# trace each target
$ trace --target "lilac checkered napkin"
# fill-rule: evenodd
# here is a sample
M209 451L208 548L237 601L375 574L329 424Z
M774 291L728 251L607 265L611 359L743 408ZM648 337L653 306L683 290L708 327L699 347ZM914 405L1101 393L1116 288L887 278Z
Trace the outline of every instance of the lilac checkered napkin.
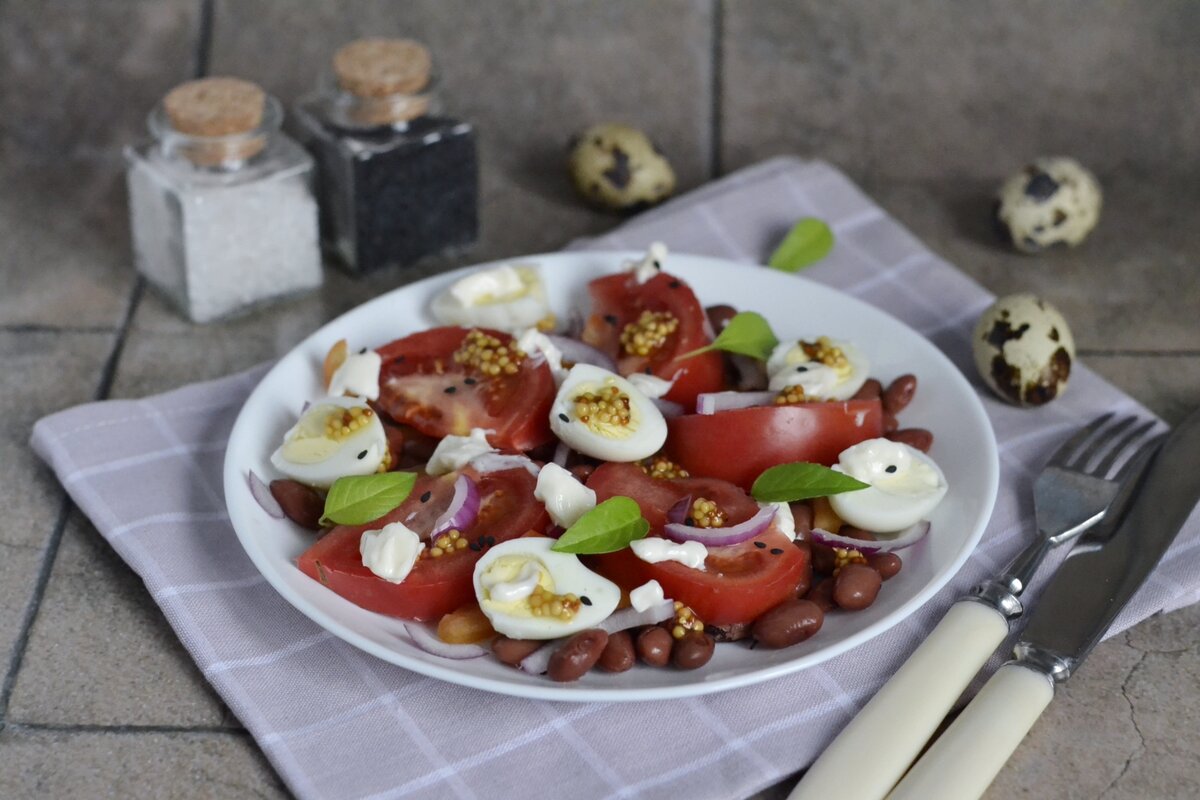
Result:
M136 401L111 401L76 407L38 421L31 440L81 509L141 578L205 676L252 734L290 788L301 798L695 798L743 798L806 765L904 659L960 593L1015 555L1031 531L1030 473L1071 430L1102 411L1148 413L1081 365L1072 375L1072 391L1035 415L984 398L1001 450L1001 484L995 512L982 542L958 576L935 599L888 633L823 665L755 687L698 698L638 704L561 704L492 695L427 678L368 656L319 628L285 602L261 577L239 545L226 515L221 486L223 450L238 409L266 368ZM777 159L733 174L577 247L639 249L658 239L698 253L760 264L797 217L812 216L829 221L838 239L832 254L805 275L877 305L932 339L969 377L973 374L968 342L972 322L991 299L984 290L926 248L837 171L824 163ZM1116 633L1162 609L1177 608L1200 600L1200 520L1194 519L1111 631Z

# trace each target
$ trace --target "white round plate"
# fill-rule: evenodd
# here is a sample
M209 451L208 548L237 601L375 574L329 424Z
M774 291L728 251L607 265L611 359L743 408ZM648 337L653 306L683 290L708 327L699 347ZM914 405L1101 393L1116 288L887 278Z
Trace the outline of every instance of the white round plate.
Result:
M250 395L232 430L223 471L229 514L242 545L261 573L287 601L323 628L351 644L382 659L420 673L462 685L515 696L574 701L636 701L690 696L736 688L805 669L842 653L889 629L921 606L958 571L980 539L994 502L998 483L998 458L994 438L980 401L966 379L930 342L882 311L836 291L792 275L716 259L672 253L667 269L687 281L703 304L723 303L763 313L781 339L825 335L854 341L872 362L872 373L886 380L908 372L918 376L920 389L902 419L906 427L926 427L935 433L934 457L948 478L949 492L931 517L931 535L904 553L904 569L884 586L876 603L862 612L829 614L821 631L806 642L781 650L751 649L741 644L720 645L709 664L693 673L640 666L619 675L593 671L574 684L558 684L505 666L489 657L456 662L426 653L410 642L400 621L359 608L301 573L294 563L314 537L287 520L271 519L253 499L246 480L250 469L267 481L277 476L268 460L306 401L321 397L321 366L324 355L338 339L346 338L351 348L372 347L435 325L427 310L434 295L477 266L437 276L392 291L350 311L311 335L274 366ZM617 270L634 253L559 253L515 260L539 265L553 309L563 319L587 308L585 285L590 279Z

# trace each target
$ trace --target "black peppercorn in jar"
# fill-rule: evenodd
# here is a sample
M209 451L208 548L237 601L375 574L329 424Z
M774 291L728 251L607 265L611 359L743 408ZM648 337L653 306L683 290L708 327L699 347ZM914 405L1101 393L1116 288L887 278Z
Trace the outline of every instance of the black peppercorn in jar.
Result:
M361 39L344 46L332 59L336 87L301 98L296 109L302 137L318 163L322 241L352 274L369 272L385 266L410 264L425 256L470 245L476 240L478 224L478 174L475 133L471 125L439 114L434 93L435 83L429 51L420 43L402 39Z

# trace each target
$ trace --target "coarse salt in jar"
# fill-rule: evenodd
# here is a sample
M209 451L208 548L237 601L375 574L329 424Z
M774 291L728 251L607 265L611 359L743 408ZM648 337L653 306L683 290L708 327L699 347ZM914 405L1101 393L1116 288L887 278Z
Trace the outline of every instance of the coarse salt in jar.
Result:
M475 132L470 124L439 114L431 56L426 46L412 40L372 38L353 41L334 54L332 86L302 98L294 109L303 140L317 159L323 238L327 249L352 273L366 273L386 266L410 264L426 256L468 246L476 241L478 225L478 175Z
M148 117L152 142L125 149L135 267L194 322L208 322L240 312L265 301L314 288L322 283L317 206L311 191L313 160L300 146L279 131L283 113L279 102L250 81L220 77L187 82L170 91Z

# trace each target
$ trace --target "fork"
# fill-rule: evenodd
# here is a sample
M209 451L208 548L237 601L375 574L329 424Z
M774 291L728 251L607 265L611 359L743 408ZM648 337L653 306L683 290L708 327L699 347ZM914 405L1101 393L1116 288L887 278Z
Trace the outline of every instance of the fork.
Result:
M1034 504L1038 536L995 578L983 582L953 606L912 655L825 750L789 795L787 800L878 800L888 793L912 763L970 681L1008 634L1010 622L1024 612L1020 597L1049 551L1078 537L1102 519L1122 482L1142 468L1163 437L1141 441L1155 424L1154 420L1136 426L1137 418L1130 415L1110 424L1112 413L1098 417L1059 447L1034 481Z

